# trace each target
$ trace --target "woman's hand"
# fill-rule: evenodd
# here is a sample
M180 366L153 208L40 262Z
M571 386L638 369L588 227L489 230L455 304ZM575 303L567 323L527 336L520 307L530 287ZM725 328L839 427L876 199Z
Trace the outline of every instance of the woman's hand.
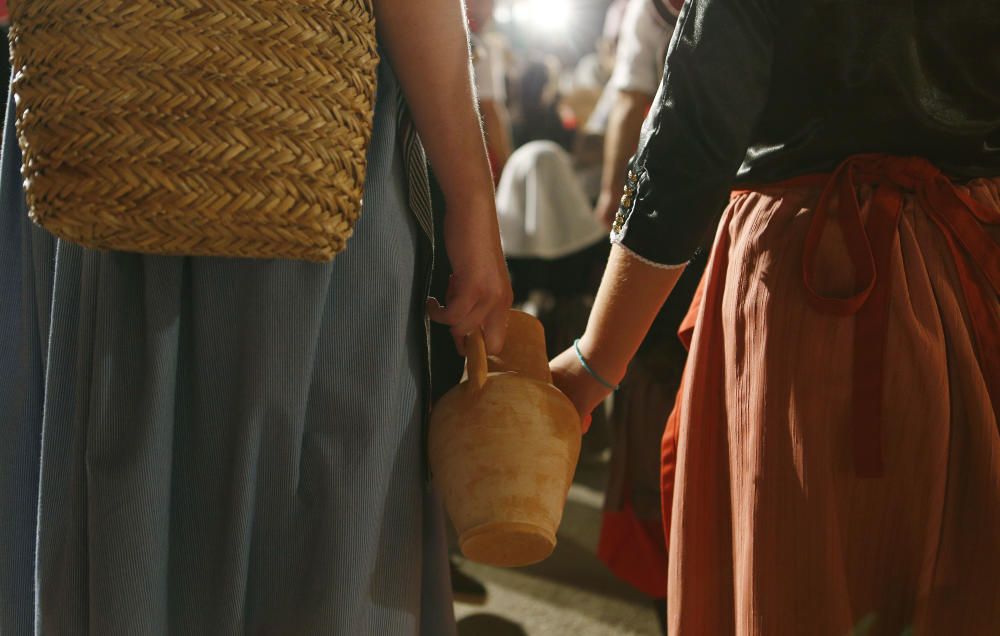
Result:
M586 433L590 426L593 411L610 395L611 391L591 376L581 364L572 346L551 361L550 366L555 386L563 392L575 406L581 417L582 432Z
M508 310L511 306L513 295L504 257L501 248L496 214L490 189L479 202L466 203L454 209L450 203L445 216L444 234L446 246L453 272L443 307L433 298L428 303L428 311L432 320L449 325L459 351L463 353L465 336L477 329L482 329L489 354L499 354L503 347L506 334Z
M436 301L428 301L428 312L432 319L450 326L460 352L464 352L464 337L478 328L483 330L488 351L495 354L501 351L506 333L506 317L512 298L506 266L501 251L494 199L493 182L472 84L469 43L463 3L452 0L375 0L374 6L381 42L399 79L418 130L445 197L445 241L454 274L442 308Z

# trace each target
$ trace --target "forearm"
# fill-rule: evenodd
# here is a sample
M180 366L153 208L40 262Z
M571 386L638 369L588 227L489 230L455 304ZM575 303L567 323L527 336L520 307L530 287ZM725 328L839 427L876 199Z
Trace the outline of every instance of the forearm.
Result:
M636 353L666 299L683 272L685 267L667 269L651 266L618 245L614 245L580 346L590 365L603 377L616 382L624 376L629 363Z
M610 114L605 140L601 187L603 192L609 195L620 194L624 184L628 161L635 152L637 147L643 122L647 112L652 103L652 96L632 91L620 91Z
M383 46L405 94L417 129L447 200L457 204L492 196L493 188L472 82L468 38L462 0L375 0L376 19ZM465 205L454 205L452 209L467 209Z

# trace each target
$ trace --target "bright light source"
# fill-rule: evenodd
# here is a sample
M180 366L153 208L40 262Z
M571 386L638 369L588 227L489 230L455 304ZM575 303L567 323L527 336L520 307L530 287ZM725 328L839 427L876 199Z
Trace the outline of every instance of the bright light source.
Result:
M515 22L520 23L528 22L531 18L531 9L527 2L523 1L514 4L512 8L512 17Z
M561 32L566 30L571 13L569 0L527 0L522 4L524 8L523 15L531 27L537 30L549 33ZM515 18L521 12L515 10Z

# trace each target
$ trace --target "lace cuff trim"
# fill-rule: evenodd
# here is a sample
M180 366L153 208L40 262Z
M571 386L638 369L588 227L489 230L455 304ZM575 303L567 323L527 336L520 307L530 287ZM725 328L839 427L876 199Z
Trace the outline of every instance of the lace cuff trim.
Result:
M682 268L688 265L688 261L677 264L669 264L659 263L642 256L627 246L622 241L625 236L617 235L612 235L611 240L611 244L616 244L630 254L630 256L642 262L647 265L658 269L671 270Z

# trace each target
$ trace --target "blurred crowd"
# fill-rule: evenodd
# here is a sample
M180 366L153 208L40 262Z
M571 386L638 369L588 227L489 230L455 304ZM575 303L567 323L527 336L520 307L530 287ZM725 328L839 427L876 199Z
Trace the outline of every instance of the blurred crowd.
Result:
M680 0L614 0L607 8L592 47L575 47L569 34L542 30L541 40L520 42L511 24L519 5L485 0L468 1L474 72L487 146L496 184L501 236L517 307L538 317L545 327L549 357L567 349L584 330L610 249L607 237L619 206L629 159L638 143L641 129L659 86L666 52L681 5ZM651 598L662 615L666 590L666 531L661 512L661 441L680 383L686 352L678 333L703 270L704 258L694 260L654 325L616 394L594 414L592 430L584 439L583 462L611 462L598 555L614 573ZM454 570L453 579L459 597L477 594L476 584ZM552 15L562 29L574 29L573 19L566 15Z

